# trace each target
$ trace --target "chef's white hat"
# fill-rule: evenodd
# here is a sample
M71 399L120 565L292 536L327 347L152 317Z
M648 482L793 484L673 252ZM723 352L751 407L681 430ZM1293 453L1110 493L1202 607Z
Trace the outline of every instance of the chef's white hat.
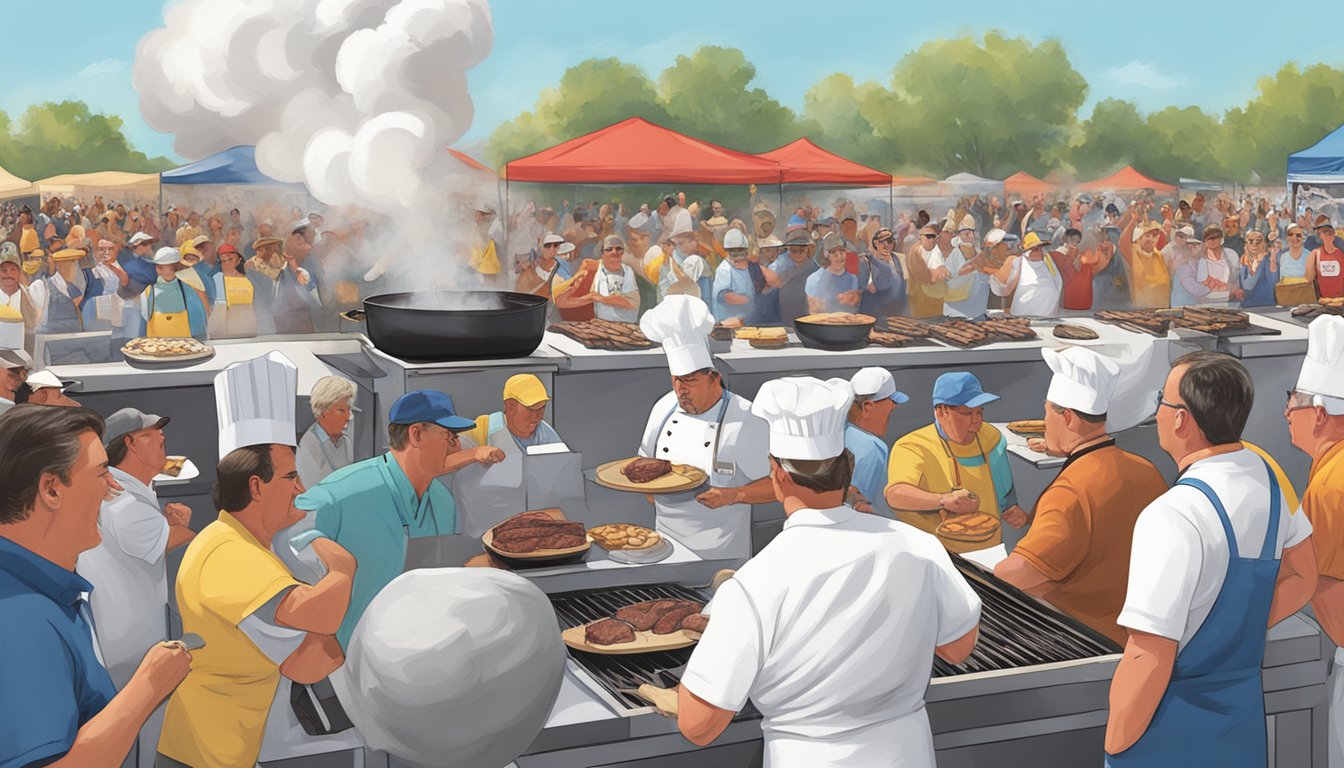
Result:
M668 360L669 370L673 376L683 376L714 366L708 343L708 335L713 329L714 321L709 309L703 300L692 296L680 295L669 295L642 316L640 323L641 330L649 339L661 343Z
M1313 320L1308 329L1308 348L1296 386L1297 390L1319 396L1329 415L1344 415L1344 317L1324 315Z
M764 382L753 402L751 411L768 422L770 432L769 453L777 458L803 460L823 460L840 456L845 450L844 436L849 408L853 400L853 391L848 382L838 379L827 383L811 377L789 377Z
M272 352L265 356L230 366L216 375L214 382L219 430L218 446L220 459L238 448L267 444L296 445L295 411L297 392L297 368L280 352Z
M1106 413L1121 370L1117 363L1085 347L1073 346L1060 351L1042 348L1043 358L1054 374L1046 398L1050 402L1058 406L1091 415L1101 415Z

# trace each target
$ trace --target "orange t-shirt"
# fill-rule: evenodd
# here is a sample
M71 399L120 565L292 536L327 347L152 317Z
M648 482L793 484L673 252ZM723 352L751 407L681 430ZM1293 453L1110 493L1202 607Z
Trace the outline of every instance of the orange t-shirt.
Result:
M1030 529L1013 551L1058 585L1044 599L1123 646L1128 633L1116 623L1126 595L1134 525L1142 510L1169 488L1165 480L1152 462L1108 443L1073 457L1038 500Z
M1331 447L1319 461L1313 462L1308 485L1302 498L1302 508L1312 525L1320 575L1344 581L1344 441Z

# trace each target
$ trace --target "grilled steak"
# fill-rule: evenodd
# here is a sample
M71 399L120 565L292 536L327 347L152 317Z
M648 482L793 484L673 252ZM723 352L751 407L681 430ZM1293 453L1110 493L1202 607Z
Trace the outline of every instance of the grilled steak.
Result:
M534 525L538 522L557 522L544 511L527 511L509 518L495 526L494 529L496 535L512 529Z
M536 536L515 538L503 541L496 540L493 545L500 551L517 554L523 554L545 550L556 550L582 546L586 540L583 535L561 534L544 534Z
M1059 324L1054 327L1053 331L1053 335L1058 338L1070 340L1094 340L1099 338L1099 334L1090 328L1084 326L1072 324Z
M620 609L615 613L615 617L630 624L638 631L647 631L653 628L656 622L666 613L683 605L683 601L671 600L658 600L634 604Z
M561 549L580 546L586 541L586 530L583 523L554 519L541 512L526 512L503 521L493 529L493 546L500 551L518 554L533 552L540 550Z
M678 607L664 614L654 625L653 632L657 635L666 635L674 632L681 628L683 620L692 615L700 613L703 607L693 603Z
M621 473L633 483L647 483L671 473L672 469L672 463L665 460L649 458L637 458L628 463L621 468Z
M606 646L632 642L636 639L634 629L627 623L611 617L594 623L585 628L585 641L590 644Z
M700 613L695 613L684 618L681 624L683 630L701 633L706 631L710 618Z

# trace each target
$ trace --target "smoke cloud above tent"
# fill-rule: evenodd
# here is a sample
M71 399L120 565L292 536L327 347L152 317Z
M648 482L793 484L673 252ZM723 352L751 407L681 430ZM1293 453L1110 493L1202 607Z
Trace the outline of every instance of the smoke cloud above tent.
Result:
M152 31L138 43L132 83L141 95L141 112L154 129L175 134L175 151L192 160L238 145L255 145L259 170L279 181L304 182L315 197L328 205L357 205L370 210L393 214L434 198L452 183L451 158L442 150L468 130L474 111L465 72L487 56L493 44L491 13L486 0L186 0L167 9L164 26Z

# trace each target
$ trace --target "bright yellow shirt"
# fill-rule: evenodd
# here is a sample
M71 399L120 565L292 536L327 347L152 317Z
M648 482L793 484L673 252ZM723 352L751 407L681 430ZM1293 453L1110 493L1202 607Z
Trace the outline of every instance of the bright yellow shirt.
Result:
M1136 308L1164 308L1170 306L1171 298L1171 279L1163 255L1156 249L1146 254L1142 253L1136 243L1132 249L1132 257L1130 262L1132 302Z
M909 484L931 493L944 494L959 488L969 489L980 498L980 512L1000 518L999 497L994 485L989 457L1002 438L997 428L986 422L980 429L976 441L963 446L941 438L935 423L914 431L898 439L891 450L888 467L888 484ZM896 518L927 532L933 533L941 521L941 515L935 511L895 509ZM1001 530L992 539L972 543L943 540L945 547L952 552L974 551L995 546L1002 541Z
M218 520L205 528L187 548L176 582L176 597L182 616L183 632L200 634L206 645L193 653L192 671L168 701L158 752L195 768L229 768L254 765L259 753L266 719L279 682L279 668L254 645L238 624L282 591L299 584L266 544L259 543L231 514L221 511Z
M1302 508L1312 525L1318 560L1318 569L1321 575L1336 580L1344 580L1344 441L1334 445L1313 462L1309 481L1302 500Z

